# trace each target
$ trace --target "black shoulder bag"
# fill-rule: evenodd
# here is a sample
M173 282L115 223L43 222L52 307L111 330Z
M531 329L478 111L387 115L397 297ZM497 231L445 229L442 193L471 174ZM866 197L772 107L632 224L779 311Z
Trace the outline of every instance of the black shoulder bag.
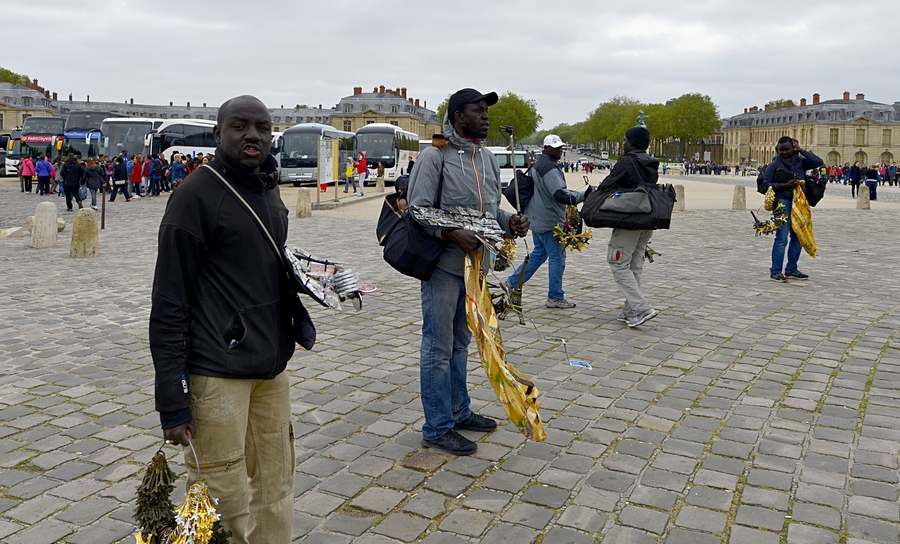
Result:
M633 160L631 164L637 176L638 182L634 188L620 188L602 192L593 191L586 197L582 210L582 217L586 225L597 228L617 228L629 230L644 230L669 229L675 201L676 201L674 187L669 184L653 184L648 181Z
M315 327L307 311L299 298L297 287L302 286L302 282L295 278L293 270L285 261L283 251L278 246L259 216L246 201L234 188L216 169L209 165L202 165L211 171L226 187L244 207L247 212L255 219L260 229L269 241L279 260L284 278L284 284L287 290L289 308L291 320L291 334L294 341L309 351L314 346L316 339L316 332Z
M434 272L438 261L448 242L441 239L428 235L407 208L399 217L393 214L387 218L395 222L384 237L378 241L384 246L383 259L400 273L424 281L428 281ZM442 194L443 180L443 151L441 151L441 169L434 207L439 209ZM377 228L381 230L380 223Z

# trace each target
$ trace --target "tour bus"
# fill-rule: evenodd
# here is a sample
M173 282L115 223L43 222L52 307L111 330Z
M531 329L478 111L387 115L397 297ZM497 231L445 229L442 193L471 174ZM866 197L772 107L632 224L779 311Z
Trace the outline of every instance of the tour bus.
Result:
M298 187L305 184L312 185L318 184L318 166L319 138L326 138L338 141L338 166L339 178L343 172L342 168L346 168L346 160L348 156L353 157L356 153L356 136L352 133L339 130L331 126L317 123L302 123L289 128L282 133L280 144L280 183L290 183Z
M8 176L18 176L18 167L21 156L21 143L20 139L21 133L21 128L11 129L7 145L7 151L5 161L5 174Z
M410 159L415 160L419 152L420 144L419 135L404 130L395 125L380 123L372 123L358 129L356 133L357 151L364 153L369 172L367 179L369 185L375 184L377 166L380 161L385 169L385 183L394 183L397 177L406 174L406 168Z
M524 150L516 150L514 154L506 147L487 147L488 151L492 152L496 156L498 160L500 171L500 180L503 187L506 187L513 179L515 175L515 169L527 169L529 165L528 160L529 153Z
M213 129L216 125L216 121L197 119L172 119L168 120L155 120L162 122L145 136L144 147L148 155L158 154L170 162L175 154L181 154L186 156L195 156L200 153L207 155L215 153L216 145Z
M129 157L139 154L146 156L148 151L145 147L146 137L153 130L161 126L164 120L160 119L119 117L113 117L102 120L100 127L101 136L100 145L101 153L110 156L120 155L123 150L127 151Z
M30 155L34 161L40 154L44 154L46 158L52 162L58 158L62 148L65 119L61 117L51 117L31 116L24 119L20 137L21 156Z
M97 157L102 153L100 149L101 124L104 119L115 117L126 117L122 115L113 113L109 111L72 111L67 115L63 137L63 145L61 151L64 156L70 153L81 154L84 160Z

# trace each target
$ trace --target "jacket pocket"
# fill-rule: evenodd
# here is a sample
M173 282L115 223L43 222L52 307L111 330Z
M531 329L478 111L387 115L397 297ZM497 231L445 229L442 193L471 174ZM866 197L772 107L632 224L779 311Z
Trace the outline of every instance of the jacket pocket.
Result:
M280 301L276 299L265 304L243 308L228 320L225 329L221 334L221 339L227 373L233 376L253 375L258 376L274 372L277 364L279 350L280 312Z

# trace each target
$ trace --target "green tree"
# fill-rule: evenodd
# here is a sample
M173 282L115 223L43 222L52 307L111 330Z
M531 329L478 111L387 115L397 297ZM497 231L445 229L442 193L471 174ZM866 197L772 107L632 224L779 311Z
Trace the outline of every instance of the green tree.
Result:
M609 101L601 104L590 114L583 127L581 138L586 142L591 142L600 148L609 148L609 143L621 141L625 131L634 125L638 112L643 106L640 102L633 98L622 96L616 96Z
M692 154L700 140L711 135L717 130L721 128L721 122L718 109L709 96L698 93L692 93L683 95L669 103L668 107L671 113L672 119L673 136L684 143L683 155L687 157Z
M15 79L18 78L19 85L25 85L29 84L32 80L30 77L24 74L17 74L12 71L2 67L0 67L0 82L14 83Z

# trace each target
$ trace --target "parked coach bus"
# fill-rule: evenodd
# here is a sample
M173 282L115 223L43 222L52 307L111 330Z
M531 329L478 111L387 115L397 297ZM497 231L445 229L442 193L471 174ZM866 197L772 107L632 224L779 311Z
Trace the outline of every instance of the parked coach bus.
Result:
M100 129L102 136L100 144L101 153L110 156L120 155L124 149L130 157L139 154L147 157L147 151L145 147L146 137L155 129L161 126L165 120L160 119L142 118L115 117L105 119L101 122Z
M356 131L357 147L357 152L364 152L368 170L367 185L375 185L377 165L381 162L385 170L385 183L393 184L399 176L406 174L406 168L410 159L416 159L420 146L419 136L393 125L380 123L373 123L360 128Z
M108 118L125 116L107 111L72 111L67 115L63 137L63 145L61 151L64 156L70 153L81 154L84 160L97 157L102 153L100 148L101 126L102 121Z
M195 156L200 153L207 155L215 153L216 145L213 129L216 125L216 121L193 119L172 119L163 121L145 137L145 149L151 154L158 154L170 162L175 154L181 154L187 156Z
M5 174L8 176L18 176L18 165L21 158L21 143L20 139L21 133L21 128L17 128L10 131L10 133L7 145L7 151L5 161Z
M62 148L65 119L61 117L45 117L33 116L25 119L21 130L21 156L29 155L34 159L42 153L52 162L56 160L59 156Z
M356 152L356 138L353 133L339 130L331 126L315 123L306 123L293 126L282 133L280 145L280 182L285 183L291 183L295 186L318 184L318 163L319 143L320 137L338 141L339 154L338 159L338 170L340 174L348 156L354 156Z

